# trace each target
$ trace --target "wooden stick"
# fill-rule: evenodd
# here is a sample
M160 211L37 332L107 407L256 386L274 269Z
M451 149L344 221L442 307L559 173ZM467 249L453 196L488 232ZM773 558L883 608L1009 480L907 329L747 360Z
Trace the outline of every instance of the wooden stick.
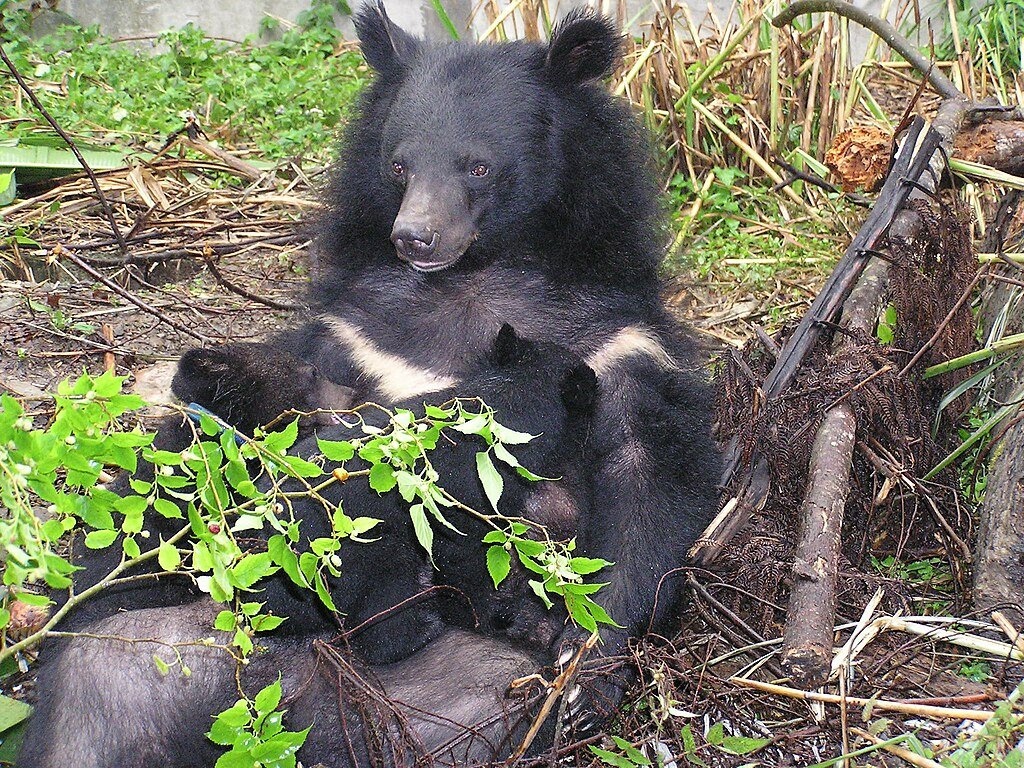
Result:
M960 720L971 720L984 723L993 717L993 712L968 709L959 709L907 703L878 699L867 699L856 697L845 697L846 704L861 707L870 707L875 710L880 710L897 712L935 719ZM748 678L732 677L730 682L767 693L796 699L834 704L840 704L844 697L836 695L801 690L793 688L754 680Z
M100 328L101 335L111 348L104 352L104 369L110 372L115 372L115 355L113 351L114 341L114 334L113 327L108 323L102 323Z
M821 686L829 679L832 669L833 639L836 610L836 585L841 545L841 529L849 487L856 430L856 415L850 402L845 399L826 412L815 436L810 459L807 489L801 509L801 525L793 569L795 580L791 591L784 636L782 663L784 670L800 685L811 688ZM877 318L887 280L888 265L883 261L874 259L865 270L844 307L842 326L852 331L870 333ZM835 343L838 351L852 343L843 333Z
M868 732L858 728L851 728L851 732L890 753L919 768L945 768L941 764L905 749L894 744L888 744L881 739Z

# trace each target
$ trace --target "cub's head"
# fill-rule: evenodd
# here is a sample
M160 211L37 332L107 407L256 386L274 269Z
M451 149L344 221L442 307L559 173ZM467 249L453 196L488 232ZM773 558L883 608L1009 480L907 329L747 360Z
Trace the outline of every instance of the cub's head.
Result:
M480 396L496 410L499 422L505 417L513 429L548 436L539 442L564 443L567 437L587 433L598 394L598 380L594 371L576 354L561 345L524 339L506 322L499 331L485 366L485 374L479 382Z
M400 29L388 17L381 4L365 6L355 21L367 63L378 73L377 100L370 103L372 129L377 135L372 151L381 196L390 202L390 237L398 258L419 272L435 272L451 267L468 254L514 252L530 227L536 229L535 213L565 198L566 175L581 172L567 167L561 122L587 118L577 113L593 111L573 101L573 95L612 71L622 43L611 22L586 10L574 11L555 28L549 43L451 44L431 47Z

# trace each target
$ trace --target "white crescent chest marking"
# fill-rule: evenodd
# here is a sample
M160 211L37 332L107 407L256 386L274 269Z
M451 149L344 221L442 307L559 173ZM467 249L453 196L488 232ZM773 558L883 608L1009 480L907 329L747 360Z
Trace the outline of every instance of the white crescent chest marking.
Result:
M586 361L599 377L606 375L619 365L633 357L644 356L649 358L662 368L668 370L678 369L678 365L665 348L658 337L651 329L640 326L628 326L621 329L604 344L589 356Z
M366 337L358 327L342 319L334 317L322 317L322 321L330 328L335 338L343 344L361 374L373 380L382 394L391 401L398 401L440 391L452 387L458 383L457 379L413 364L399 356L382 350L371 340Z

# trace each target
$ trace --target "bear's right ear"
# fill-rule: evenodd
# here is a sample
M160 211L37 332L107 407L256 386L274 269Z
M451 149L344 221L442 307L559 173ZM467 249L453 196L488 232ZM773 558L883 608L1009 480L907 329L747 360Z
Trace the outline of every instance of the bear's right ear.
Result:
M368 64L376 71L385 75L394 74L407 66L419 52L420 42L392 22L388 16L382 2L378 2L365 4L355 17L354 22L360 43L360 48Z
M567 409L570 413L585 414L592 412L599 394L599 383L595 371L584 363L580 363L568 372L560 383L560 394Z
M562 83L579 83L600 78L611 73L620 55L623 39L617 32L611 20L584 7L572 11L555 27L550 40L545 64L552 78Z

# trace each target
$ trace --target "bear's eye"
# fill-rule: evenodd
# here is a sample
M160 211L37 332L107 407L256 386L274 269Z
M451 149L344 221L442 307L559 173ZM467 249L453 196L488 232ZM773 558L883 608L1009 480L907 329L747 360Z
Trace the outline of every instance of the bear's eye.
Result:
M472 176L479 177L484 177L489 173L489 169L487 165L481 163L474 166L470 172Z
M392 162L392 171L395 176L402 176L405 172L405 168L403 164L397 161Z

